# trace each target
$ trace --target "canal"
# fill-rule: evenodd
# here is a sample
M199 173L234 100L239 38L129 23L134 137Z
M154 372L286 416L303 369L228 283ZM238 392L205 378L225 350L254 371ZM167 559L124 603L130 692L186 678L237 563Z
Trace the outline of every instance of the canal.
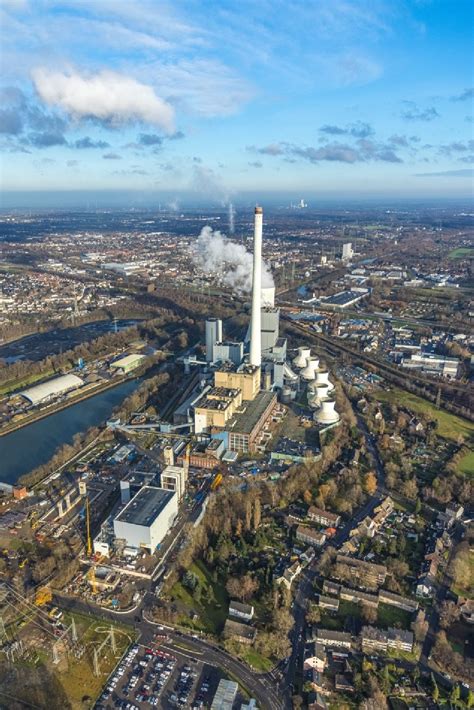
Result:
M0 438L0 481L14 484L20 476L45 463L50 459L58 447L66 443L71 443L75 434L99 425L107 420L116 406L120 405L122 401L139 386L141 379L131 379L105 391Z

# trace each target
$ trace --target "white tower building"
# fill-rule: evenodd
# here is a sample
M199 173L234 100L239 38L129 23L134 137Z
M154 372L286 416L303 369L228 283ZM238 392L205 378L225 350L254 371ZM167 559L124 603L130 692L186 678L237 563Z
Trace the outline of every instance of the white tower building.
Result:
M211 363L214 362L214 345L219 342L222 342L222 320L216 318L212 318L205 321L205 327L206 355L206 360Z

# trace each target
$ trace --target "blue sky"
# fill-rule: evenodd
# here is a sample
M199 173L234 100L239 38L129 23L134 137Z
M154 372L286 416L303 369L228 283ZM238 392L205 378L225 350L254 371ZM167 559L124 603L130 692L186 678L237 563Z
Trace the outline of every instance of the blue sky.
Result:
M0 0L2 80L0 114L1 179L5 191L109 190L190 191L224 201L248 190L299 192L303 195L364 195L465 197L469 194L474 162L472 45L473 3L469 0L238 0L167 2L147 0Z

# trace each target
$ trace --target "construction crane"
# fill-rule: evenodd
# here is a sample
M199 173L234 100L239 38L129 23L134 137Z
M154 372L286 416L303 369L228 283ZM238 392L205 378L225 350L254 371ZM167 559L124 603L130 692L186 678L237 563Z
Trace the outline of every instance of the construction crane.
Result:
M86 500L86 538L87 536L86 543L86 548L87 556L91 558L93 549L92 542L90 527L90 507L89 498L87 495Z
M190 441L186 446L184 463L183 467L186 471L186 476L189 472L190 464L190 460L192 447L192 443Z
M86 575L92 589L92 593L95 595L97 592L96 578L95 571L95 564L90 567L90 568Z

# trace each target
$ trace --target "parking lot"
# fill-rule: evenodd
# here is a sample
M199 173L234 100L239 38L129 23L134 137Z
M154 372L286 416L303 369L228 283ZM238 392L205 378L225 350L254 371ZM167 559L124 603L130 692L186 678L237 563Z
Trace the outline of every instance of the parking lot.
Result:
M147 710L151 707L162 708L189 708L197 710L205 707L209 707L221 676L216 669L205 664L197 658L183 653L173 652L166 647L165 639L158 637L150 646L136 645L131 647L109 679L95 706L95 710L111 710L119 708L126 710Z

